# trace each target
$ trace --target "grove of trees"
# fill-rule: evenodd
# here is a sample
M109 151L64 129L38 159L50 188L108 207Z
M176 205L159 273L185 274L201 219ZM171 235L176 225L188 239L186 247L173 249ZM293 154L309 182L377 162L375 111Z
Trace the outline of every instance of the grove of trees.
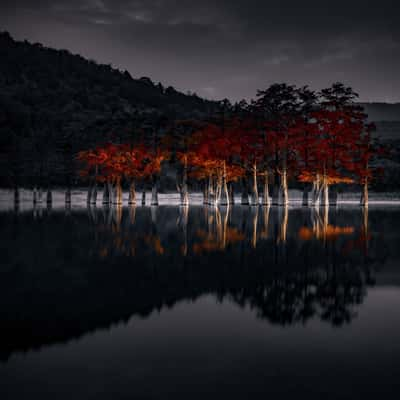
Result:
M358 184L362 187L360 203L368 206L368 185L380 172L375 160L383 153L383 148L371 135L375 125L367 122L367 117L362 108L354 102L357 95L352 89L337 82L330 87L317 93L307 88L284 84L273 84L265 90L257 92L257 98L249 103L243 102L233 105L226 101L220 103L217 112L203 120L163 120L146 135L134 135L122 143L104 143L78 153L80 176L89 182L88 203L96 203L97 183L104 184L103 203L122 204L121 185L125 182L129 187L129 204L136 203L135 183L150 181L152 188L151 204L158 205L158 181L163 167L168 168L168 164L177 165L176 186L179 191L182 205L187 205L189 201L188 193L190 181L201 185L204 197L204 204L227 205L234 203L234 182L240 182L242 190L241 203L255 205L260 204L286 206L289 202L289 181L299 181L303 187L303 205L336 204L337 200L336 184Z
M41 45L15 41L7 32L0 33L0 180L0 187L14 188L15 203L20 202L20 187L32 189L34 203L45 201L52 203L52 187L64 187L66 204L71 204L71 189L82 184L89 186L88 204L96 204L98 185L103 185L103 203L122 204L122 187L129 188L131 205L136 202L136 187L142 191L141 203L145 202L145 191L151 187L153 205L158 204L158 190L178 190L183 205L189 204L189 189L204 192L204 204L225 205L234 203L234 191L241 191L242 204L288 205L289 201L289 186L303 189L303 204L331 204L337 202L337 189L349 184L362 188L361 204L368 204L368 188L379 181L378 157L384 154L383 147L371 135L375 128L368 120L353 90L338 82L316 93L309 88L285 84L275 84L257 92L255 99L231 104L227 99L219 102L202 99L195 94L185 95L172 88L153 83L149 78L134 79L129 74L70 53L65 50L54 50ZM390 178L394 186L398 180L393 174Z

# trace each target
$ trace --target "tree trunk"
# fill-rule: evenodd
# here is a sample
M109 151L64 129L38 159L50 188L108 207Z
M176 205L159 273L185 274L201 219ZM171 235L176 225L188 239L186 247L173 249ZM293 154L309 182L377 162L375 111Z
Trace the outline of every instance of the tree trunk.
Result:
M186 188L182 188L182 190L180 198L180 203L182 206L186 206L189 205L189 199L187 187Z
M216 197L215 189L214 188L213 178L210 174L209 179L208 185L209 203L211 205L215 205Z
M52 203L52 194L51 189L48 189L47 192L46 197L46 201L47 205L51 205Z
M129 194L128 203L129 205L133 205L136 204L136 197L135 184L134 180L131 180L129 190Z
M65 202L66 206L69 206L71 203L71 188L69 187L67 187L65 194Z
M265 170L264 177L264 184L262 200L262 204L265 205L270 206L271 200L270 202L269 189L269 175L268 170Z
M332 185L334 186L331 186L331 194L329 198L329 204L332 206L336 207L337 205L338 194L336 185Z
M14 189L14 204L17 205L20 203L20 189L16 186Z
M276 171L275 171L273 179L272 198L272 205L276 206L280 205L281 200L280 199L281 195L279 177L279 173Z
M318 207L319 206L321 189L321 186L318 175L316 179L313 183L312 201L312 205L316 207Z
M87 192L87 205L90 205L91 204L92 190L92 186L90 183L90 185Z
M328 207L329 205L329 187L328 183L327 183L324 178L324 181L322 185L323 195L322 203L321 205L325 206L323 207Z
M189 205L189 196L188 192L187 175L187 156L185 156L184 159L183 168L183 172L181 190L181 205Z
M304 185L303 191L302 202L302 206L308 207L307 206L309 205L309 186L306 182Z
M368 181L369 180L365 179L361 195L360 204L361 206L368 207L369 203L369 198L368 185Z
M36 186L34 187L33 188L33 204L36 205L38 201L38 194Z
M228 185L229 197L229 201L231 205L234 205L235 204L234 193L233 183L232 182Z
M207 181L206 180L203 184L203 203L204 205L208 205L209 203L209 186Z
M142 192L141 204L143 207L146 203L146 193L144 189Z
M90 204L95 205L96 205L97 201L97 184L95 181L92 187L92 191L91 195Z
M220 190L221 190L220 204L223 205L229 205L229 196L226 178L226 165L224 161L223 166L223 170L221 180L221 186Z
M242 186L241 203L243 205L249 205L248 185L248 183L246 177L243 177L242 180Z
M221 175L217 177L215 192L215 196L214 201L215 205L217 205L219 204L221 200L222 190L222 177Z
M121 183L120 182L116 182L113 195L113 204L118 205L122 205L123 201L122 195L123 195Z
M38 203L42 203L43 199L43 192L42 187L39 187L38 190Z
M110 187L108 182L106 182L105 184L104 182L103 195L102 201L103 205L109 205L110 203Z
M287 172L285 168L282 172L281 177L281 184L280 189L281 193L279 205L282 206L286 206L289 204L288 189L287 176Z
M158 201L158 178L157 176L153 176L152 194L151 201L151 205L156 206L158 206L159 202Z
M254 163L252 169L252 185L251 204L253 206L258 206L259 204L258 188L257 181L257 167L256 163Z

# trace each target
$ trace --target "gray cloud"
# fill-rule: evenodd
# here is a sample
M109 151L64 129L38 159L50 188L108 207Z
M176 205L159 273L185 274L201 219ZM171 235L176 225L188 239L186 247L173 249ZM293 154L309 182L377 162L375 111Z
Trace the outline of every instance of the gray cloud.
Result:
M7 29L17 38L38 41L50 46L66 48L90 58L128 70L135 76L146 75L167 85L171 84L184 91L190 90L207 97L237 99L254 96L256 90L276 81L284 81L319 88L339 79L354 86L364 100L381 100L400 101L400 79L397 72L400 68L400 5L395 1L363 1L337 0L333 2L285 0L278 1L244 0L205 0L198 2L179 0L63 0L3 1L0 6L0 29Z

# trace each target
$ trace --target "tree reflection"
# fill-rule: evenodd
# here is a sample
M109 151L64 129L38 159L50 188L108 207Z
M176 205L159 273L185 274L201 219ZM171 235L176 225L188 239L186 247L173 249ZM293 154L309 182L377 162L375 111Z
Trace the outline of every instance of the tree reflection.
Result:
M0 281L0 316L4 322L0 352L5 356L16 349L28 348L58 340L65 340L135 314L146 316L154 310L172 306L181 299L194 299L203 294L212 294L220 300L228 299L242 307L249 306L262 319L279 325L304 324L314 318L339 327L354 320L370 285L375 284L377 274L387 260L387 242L396 238L384 239L382 230L378 237L376 231L386 219L391 227L400 221L400 212L381 214L370 222L371 209L361 211L327 211L265 207L137 207L133 205L128 208L116 207L88 208L88 214L70 209L68 217L55 210L39 218L37 212L2 215L2 242L6 249L3 270ZM43 305L52 303L58 313L43 309ZM20 298L34 299L23 306ZM34 323L37 319L44 321L43 325ZM82 319L89 314L90 321Z

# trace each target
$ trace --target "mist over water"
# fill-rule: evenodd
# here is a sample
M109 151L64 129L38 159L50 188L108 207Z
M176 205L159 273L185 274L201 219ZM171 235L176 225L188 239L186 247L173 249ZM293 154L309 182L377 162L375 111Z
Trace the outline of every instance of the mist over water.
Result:
M286 398L306 394L311 398L366 398L392 394L399 390L400 356L400 299L399 240L400 206L371 206L367 209L348 206L327 209L232 206L216 208L199 206L181 207L167 205L158 207L37 208L6 209L0 213L0 245L2 256L0 271L0 382L0 395L10 398L182 398L265 396L269 394Z

